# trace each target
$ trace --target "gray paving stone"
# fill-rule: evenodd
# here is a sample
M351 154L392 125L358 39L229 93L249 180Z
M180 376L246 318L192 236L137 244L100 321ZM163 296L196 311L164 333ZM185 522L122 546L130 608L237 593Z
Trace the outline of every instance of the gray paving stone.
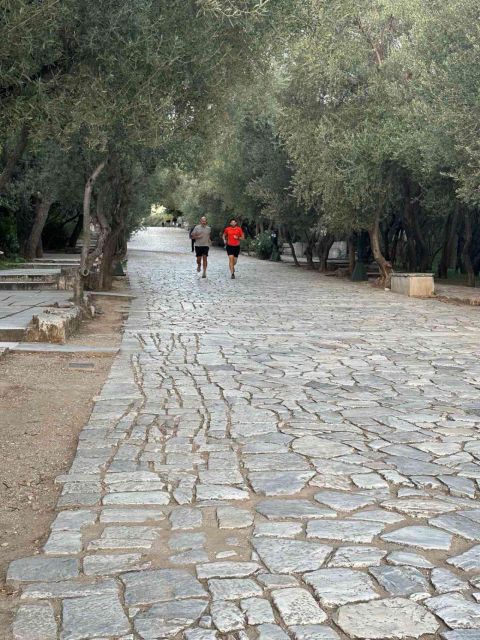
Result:
M218 634L214 631L207 630L203 629L191 629L185 631L185 640L218 640Z
M241 608L245 615L249 626L264 624L271 624L275 623L275 617L269 601L263 598L248 598L240 601Z
M238 606L237 606L231 602L221 601L213 601L211 605L211 614L213 619L213 623L220 633L226 633L237 630L242 630L245 626L245 622L244 615Z
M50 558L37 556L35 557L23 558L10 563L7 573L7 582L61 581L66 579L78 577L79 572L79 564L78 560L69 558Z
M287 495L292 495L301 491L308 482L314 475L314 471L271 471L269 472L249 472L248 477L251 485L254 491L259 494L268 496Z
M366 568L379 565L387 553L386 551L375 547L359 546L347 546L338 548L328 564L328 568Z
M445 594L426 600L425 605L451 628L456 629L470 628L480 629L480 604L469 601L460 594L457 593L453 594Z
M327 616L310 593L306 589L296 588L284 588L286 589L275 590L271 592L272 599L284 623L288 626L295 625L318 624L324 622L327 618Z
M123 492L107 494L102 501L104 505L167 505L171 501L168 493L161 491L137 491L135 492Z
M217 507L217 517L219 524L219 528L226 529L247 528L253 524L253 515L249 510L226 506Z
M428 518L440 514L455 510L455 505L449 503L444 500L438 499L418 497L405 497L407 498L394 499L382 502L382 506L388 509L396 511L403 514L421 518Z
M431 568L433 567L432 563L422 556L416 553L399 551L395 551L388 554L387 559L390 564L404 566L410 566L420 568Z
M370 542L385 529L383 524L350 520L326 520L320 521L316 521L312 521L307 524L307 538L315 538L327 540L340 540L344 542Z
M280 574L261 573L256 576L259 583L263 584L267 589L275 589L296 586L299 584L297 579L292 576Z
M269 519L310 519L335 517L336 513L331 509L317 505L307 500L277 500L273 499L259 502L256 507L257 512L265 516Z
M379 598L379 593L375 590L374 585L370 577L364 573L348 569L335 569L324 569L305 574L303 578L305 582L313 588L322 605L329 607L341 605L346 603L367 601Z
M177 508L173 510L170 515L170 521L172 530L181 529L187 530L201 528L203 519L201 510L182 507L184 508Z
M253 533L254 536L278 538L294 538L302 533L303 528L302 523L288 522L260 522L255 525Z
M241 501L249 499L249 493L242 489L236 487L224 485L214 485L198 484L196 490L197 500L201 501L202 500L208 501L213 500L236 500Z
M315 494L315 500L332 508L338 511L350 512L375 503L375 499L361 494L348 492L342 492L330 490L325 490Z
M142 561L142 556L138 553L120 554L110 555L98 554L86 556L83 561L83 570L86 575L109 575L136 569L144 568L148 567L148 563Z
M468 590L469 586L467 582L456 576L452 571L442 568L434 568L431 573L431 580L437 592L442 594L452 592Z
M57 624L55 619L54 610L50 603L44 604L37 604L21 605L16 613L13 625L13 634L14 640L57 640Z
M377 640L419 638L425 634L435 634L440 625L431 614L422 606L409 600L400 598L391 598L365 603L341 606L337 614L337 624L349 637L370 640Z
M289 640L288 635L284 632L280 626L271 624L265 624L257 626L258 637L257 635L257 640Z
M478 630L472 629L464 629L466 630L461 630L447 631L442 633L441 636L444 640L479 640L480 636Z
M380 522L386 524L395 524L404 520L403 516L381 509L368 509L366 510L357 512L351 515L350 518L356 520L362 520L370 522Z
M269 570L276 573L295 573L308 571L312 571L321 567L332 550L329 546L307 541L280 539L267 539L257 538L252 541L253 547Z
M86 638L94 638L104 636L120 636L128 633L131 629L129 622L120 603L118 595L114 594L108 594L101 596L96 595L79 598L68 599L63 602L63 624L61 636L61 640L82 640Z
M292 449L297 452L309 457L324 458L330 459L335 457L347 455L353 452L352 448L346 445L330 440L313 436L304 436L293 441L292 445Z
M252 597L261 597L263 593L262 589L252 580L248 578L229 578L227 579L212 579L208 580L208 584L209 590L214 600L237 600Z
M198 581L188 571L177 569L160 569L154 570L127 573L120 576L125 586L125 601L128 606L133 606L149 604L177 599L206 597L206 591Z
M430 596L429 584L426 578L417 568L406 566L402 567L388 566L384 565L370 568L370 572L383 587L387 592L394 596L408 596L415 600L423 599Z
M323 625L305 625L301 626L292 626L290 630L293 634L295 640L340 640L339 635L334 630L327 626Z
M449 550L452 542L452 536L436 528L424 526L408 526L380 536L385 541L428 550Z
M172 637L179 633L196 622L203 614L207 606L207 601L191 599L172 602L167 602L155 605L146 611L138 613L135 617L134 622L135 631L145 640L156 640L163 637Z
M118 594L118 586L114 580L106 580L94 582L87 582L76 580L70 580L59 582L36 583L26 586L22 594L22 599L59 599L76 598L85 596L114 594Z
M232 577L243 577L250 576L259 571L260 565L255 562L213 562L199 565L196 568L197 575L199 579L219 578Z
M469 540L480 541L480 524L478 524L469 519L456 514L448 514L450 515L445 515L429 520L429 523L434 526L445 530Z
M476 545L467 551L463 553L453 557L446 559L447 563L465 571L480 570L480 545Z

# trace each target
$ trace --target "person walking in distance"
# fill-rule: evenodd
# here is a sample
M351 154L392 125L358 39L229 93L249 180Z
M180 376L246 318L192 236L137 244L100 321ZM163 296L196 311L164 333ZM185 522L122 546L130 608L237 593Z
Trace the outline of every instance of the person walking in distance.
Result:
M235 219L233 218L225 229L223 235L223 239L229 260L229 266L231 274L231 279L235 279L235 269L240 251L240 242L245 237L242 228L237 223Z
M197 272L201 271L203 261L203 269L202 278L206 278L206 274L207 270L209 249L211 245L211 227L207 225L207 220L206 216L202 216L199 223L193 229L191 233L191 239L195 241L195 248L197 267Z

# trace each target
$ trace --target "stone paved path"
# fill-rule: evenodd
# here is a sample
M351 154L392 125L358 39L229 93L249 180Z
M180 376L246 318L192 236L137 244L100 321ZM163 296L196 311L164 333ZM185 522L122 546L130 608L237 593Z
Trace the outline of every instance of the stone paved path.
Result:
M198 279L185 232L162 230L157 239L148 234L136 242L153 248L158 241L163 253L131 252L129 268L135 295L120 354L80 439L77 455L68 474L57 479L64 486L52 530L41 555L11 563L8 580L22 586L22 603L13 628L18 640L146 639L331 640L342 638L440 638L455 640L480 638L480 434L480 317L477 309L452 307L433 301L417 301L284 266L242 258L236 282L228 280L224 252L215 251L208 280Z

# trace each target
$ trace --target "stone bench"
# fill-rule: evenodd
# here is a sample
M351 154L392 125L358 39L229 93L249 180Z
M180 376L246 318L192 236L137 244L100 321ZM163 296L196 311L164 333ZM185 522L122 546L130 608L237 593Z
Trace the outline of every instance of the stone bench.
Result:
M430 297L434 296L434 275L431 273L393 273L391 276L391 291L397 293L413 297Z

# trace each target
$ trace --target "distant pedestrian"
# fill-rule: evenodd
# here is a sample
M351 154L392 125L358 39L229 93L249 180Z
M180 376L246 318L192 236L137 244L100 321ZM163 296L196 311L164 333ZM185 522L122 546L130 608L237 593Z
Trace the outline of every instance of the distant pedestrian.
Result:
M191 237L195 242L195 249L197 265L197 272L201 271L203 261L203 271L202 278L206 278L206 274L207 270L209 249L211 245L211 227L207 225L207 220L206 216L202 216L198 225L195 226L191 232Z
M231 279L235 279L235 267L237 263L240 251L240 243L245 237L243 230L237 223L236 219L233 218L223 232L223 239L229 260L229 266L231 274Z

